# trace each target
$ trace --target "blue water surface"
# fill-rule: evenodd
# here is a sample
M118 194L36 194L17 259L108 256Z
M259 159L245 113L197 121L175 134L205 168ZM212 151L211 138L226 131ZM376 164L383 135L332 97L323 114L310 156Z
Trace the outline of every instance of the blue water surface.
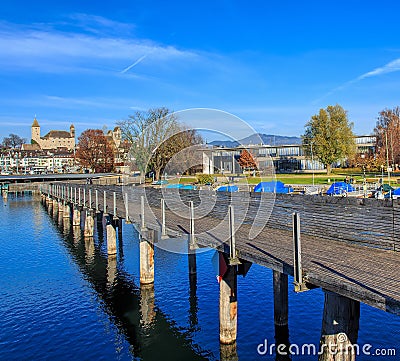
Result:
M102 228L97 226L94 240L84 240L80 230L67 225L60 219L49 215L37 197L30 196L18 197L9 193L7 200L0 200L0 321L0 360L219 360L228 351L230 360L275 360L275 355L259 355L256 347L261 343L274 341L272 270L254 264L246 277L238 276L238 337L236 350L221 350L219 342L219 287L212 262L213 250L197 254L197 276L188 276L188 256L172 253L155 247L155 287L139 288L139 241L137 232L132 225L124 225L123 241L119 243L117 259L108 258ZM291 343L301 344L308 343L319 344L324 297L323 292L317 289L298 294L294 293L289 277L289 338ZM362 304L358 344L370 343L376 348L397 348L397 356L381 356L379 360L399 360L400 317L373 308ZM293 356L292 360L316 360L317 356ZM376 356L360 355L356 360L376 360Z

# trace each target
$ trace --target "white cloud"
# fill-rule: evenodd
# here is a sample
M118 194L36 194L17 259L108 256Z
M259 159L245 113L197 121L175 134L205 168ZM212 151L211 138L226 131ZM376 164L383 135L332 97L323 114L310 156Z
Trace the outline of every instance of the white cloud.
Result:
M39 71L50 72L81 69L86 70L103 68L114 69L115 72L120 71L122 64L130 64L134 58L142 58L146 55L151 54L151 60L153 64L173 61L193 59L199 56L193 52L182 50L175 47L155 43L145 39L87 34L80 32L65 32L43 26L40 30L37 25L29 28L25 28L18 25L2 22L0 26L0 65L9 69L16 69L27 68ZM96 19L97 23L101 21L110 26L114 23L107 23L107 19L102 18Z

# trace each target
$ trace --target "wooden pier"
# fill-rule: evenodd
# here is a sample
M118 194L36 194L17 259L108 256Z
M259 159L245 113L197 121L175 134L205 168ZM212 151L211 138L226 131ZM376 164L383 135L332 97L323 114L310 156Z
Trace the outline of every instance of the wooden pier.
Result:
M332 322L336 322L335 315L339 309L353 317L361 302L400 316L400 273L398 269L400 258L400 204L398 200L380 200L297 195L277 195L264 193L195 191L141 187L102 186L55 183L43 186L41 190L43 201L70 204L73 212L84 211L89 218L88 235L92 234L91 212L102 214L107 217L107 236L110 240L109 255L115 254L115 232L117 220L123 219L134 224L142 236L141 247L141 283L148 284L154 282L154 244L170 237L188 237L192 268L191 272L195 274L195 247L211 247L218 250L226 267L225 273L221 275L220 302L220 341L227 344L235 342L237 325L236 276L253 262L270 268L274 271L275 309L275 322L278 327L287 327L287 275L295 275L295 270L301 270L300 277L296 282L295 290L300 292L320 286L325 292L324 324L320 340L332 339ZM358 323L358 314L350 325L347 318L343 317L343 324L335 325L333 336L344 332L349 335L349 340L354 344ZM293 224L293 212L300 221ZM327 360L329 356L321 356L320 360Z

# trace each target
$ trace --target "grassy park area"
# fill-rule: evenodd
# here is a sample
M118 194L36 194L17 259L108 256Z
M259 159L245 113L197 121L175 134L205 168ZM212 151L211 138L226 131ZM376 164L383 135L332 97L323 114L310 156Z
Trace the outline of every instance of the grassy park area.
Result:
M329 176L324 173L315 173L314 176L310 173L279 173L275 175L275 179L287 184L296 185L310 185L314 183L316 185L327 185L339 181L343 181L347 178L353 178L353 184L362 184L364 180L364 173L357 169L334 169L332 173ZM257 184L262 181L271 181L272 179L269 175L268 177L252 176L248 175L246 176L242 175L239 177L235 175L235 183L244 184ZM183 176L179 178L171 179L169 183L193 184L197 182L196 176ZM377 183L382 178L382 174L370 172L365 174L365 178L368 183ZM217 177L220 183L229 183L229 178L233 175L223 174L215 174L212 176ZM390 175L390 184L396 188L397 183L397 179L400 179L400 173L394 173ZM389 183L387 172L384 175L384 183ZM226 177L226 182L221 180Z

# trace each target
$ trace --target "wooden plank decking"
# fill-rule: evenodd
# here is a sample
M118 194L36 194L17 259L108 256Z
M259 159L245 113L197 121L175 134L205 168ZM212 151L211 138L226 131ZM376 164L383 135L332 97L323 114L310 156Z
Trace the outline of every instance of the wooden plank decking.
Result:
M189 234L189 224L188 213L185 207L191 199L198 207L198 214L205 214L195 219L195 230L197 242L201 245L226 251L229 237L228 222L226 218L227 204L234 204L237 216L239 220L236 232L236 243L240 258L289 274L293 276L293 245L291 229L291 213L296 210L302 217L302 260L306 279L309 283L365 303L388 312L400 315L400 258L398 233L400 217L399 206L396 201L356 200L309 196L292 197L284 195L280 195L271 199L264 195L253 195L244 199L239 195L191 192L187 191L173 192L140 188L86 186L86 206L88 206L88 192L91 188L92 208L96 207L94 193L98 189L98 210L103 211L103 191L107 189L107 213L113 213L113 193L116 192L116 216L126 218L125 205L122 197L128 195L129 202L128 215L129 220L137 224L141 221L140 198L142 194L146 197L145 221L148 228L160 231L161 227L160 221L161 217L160 202L162 197L167 200L166 219L166 228L171 236ZM259 234L255 237L250 237L252 226L257 223L257 216L264 220L267 215L271 215L265 224L258 224ZM260 197L264 196L268 198L261 204L267 209L260 209ZM210 212L205 212L208 206Z

